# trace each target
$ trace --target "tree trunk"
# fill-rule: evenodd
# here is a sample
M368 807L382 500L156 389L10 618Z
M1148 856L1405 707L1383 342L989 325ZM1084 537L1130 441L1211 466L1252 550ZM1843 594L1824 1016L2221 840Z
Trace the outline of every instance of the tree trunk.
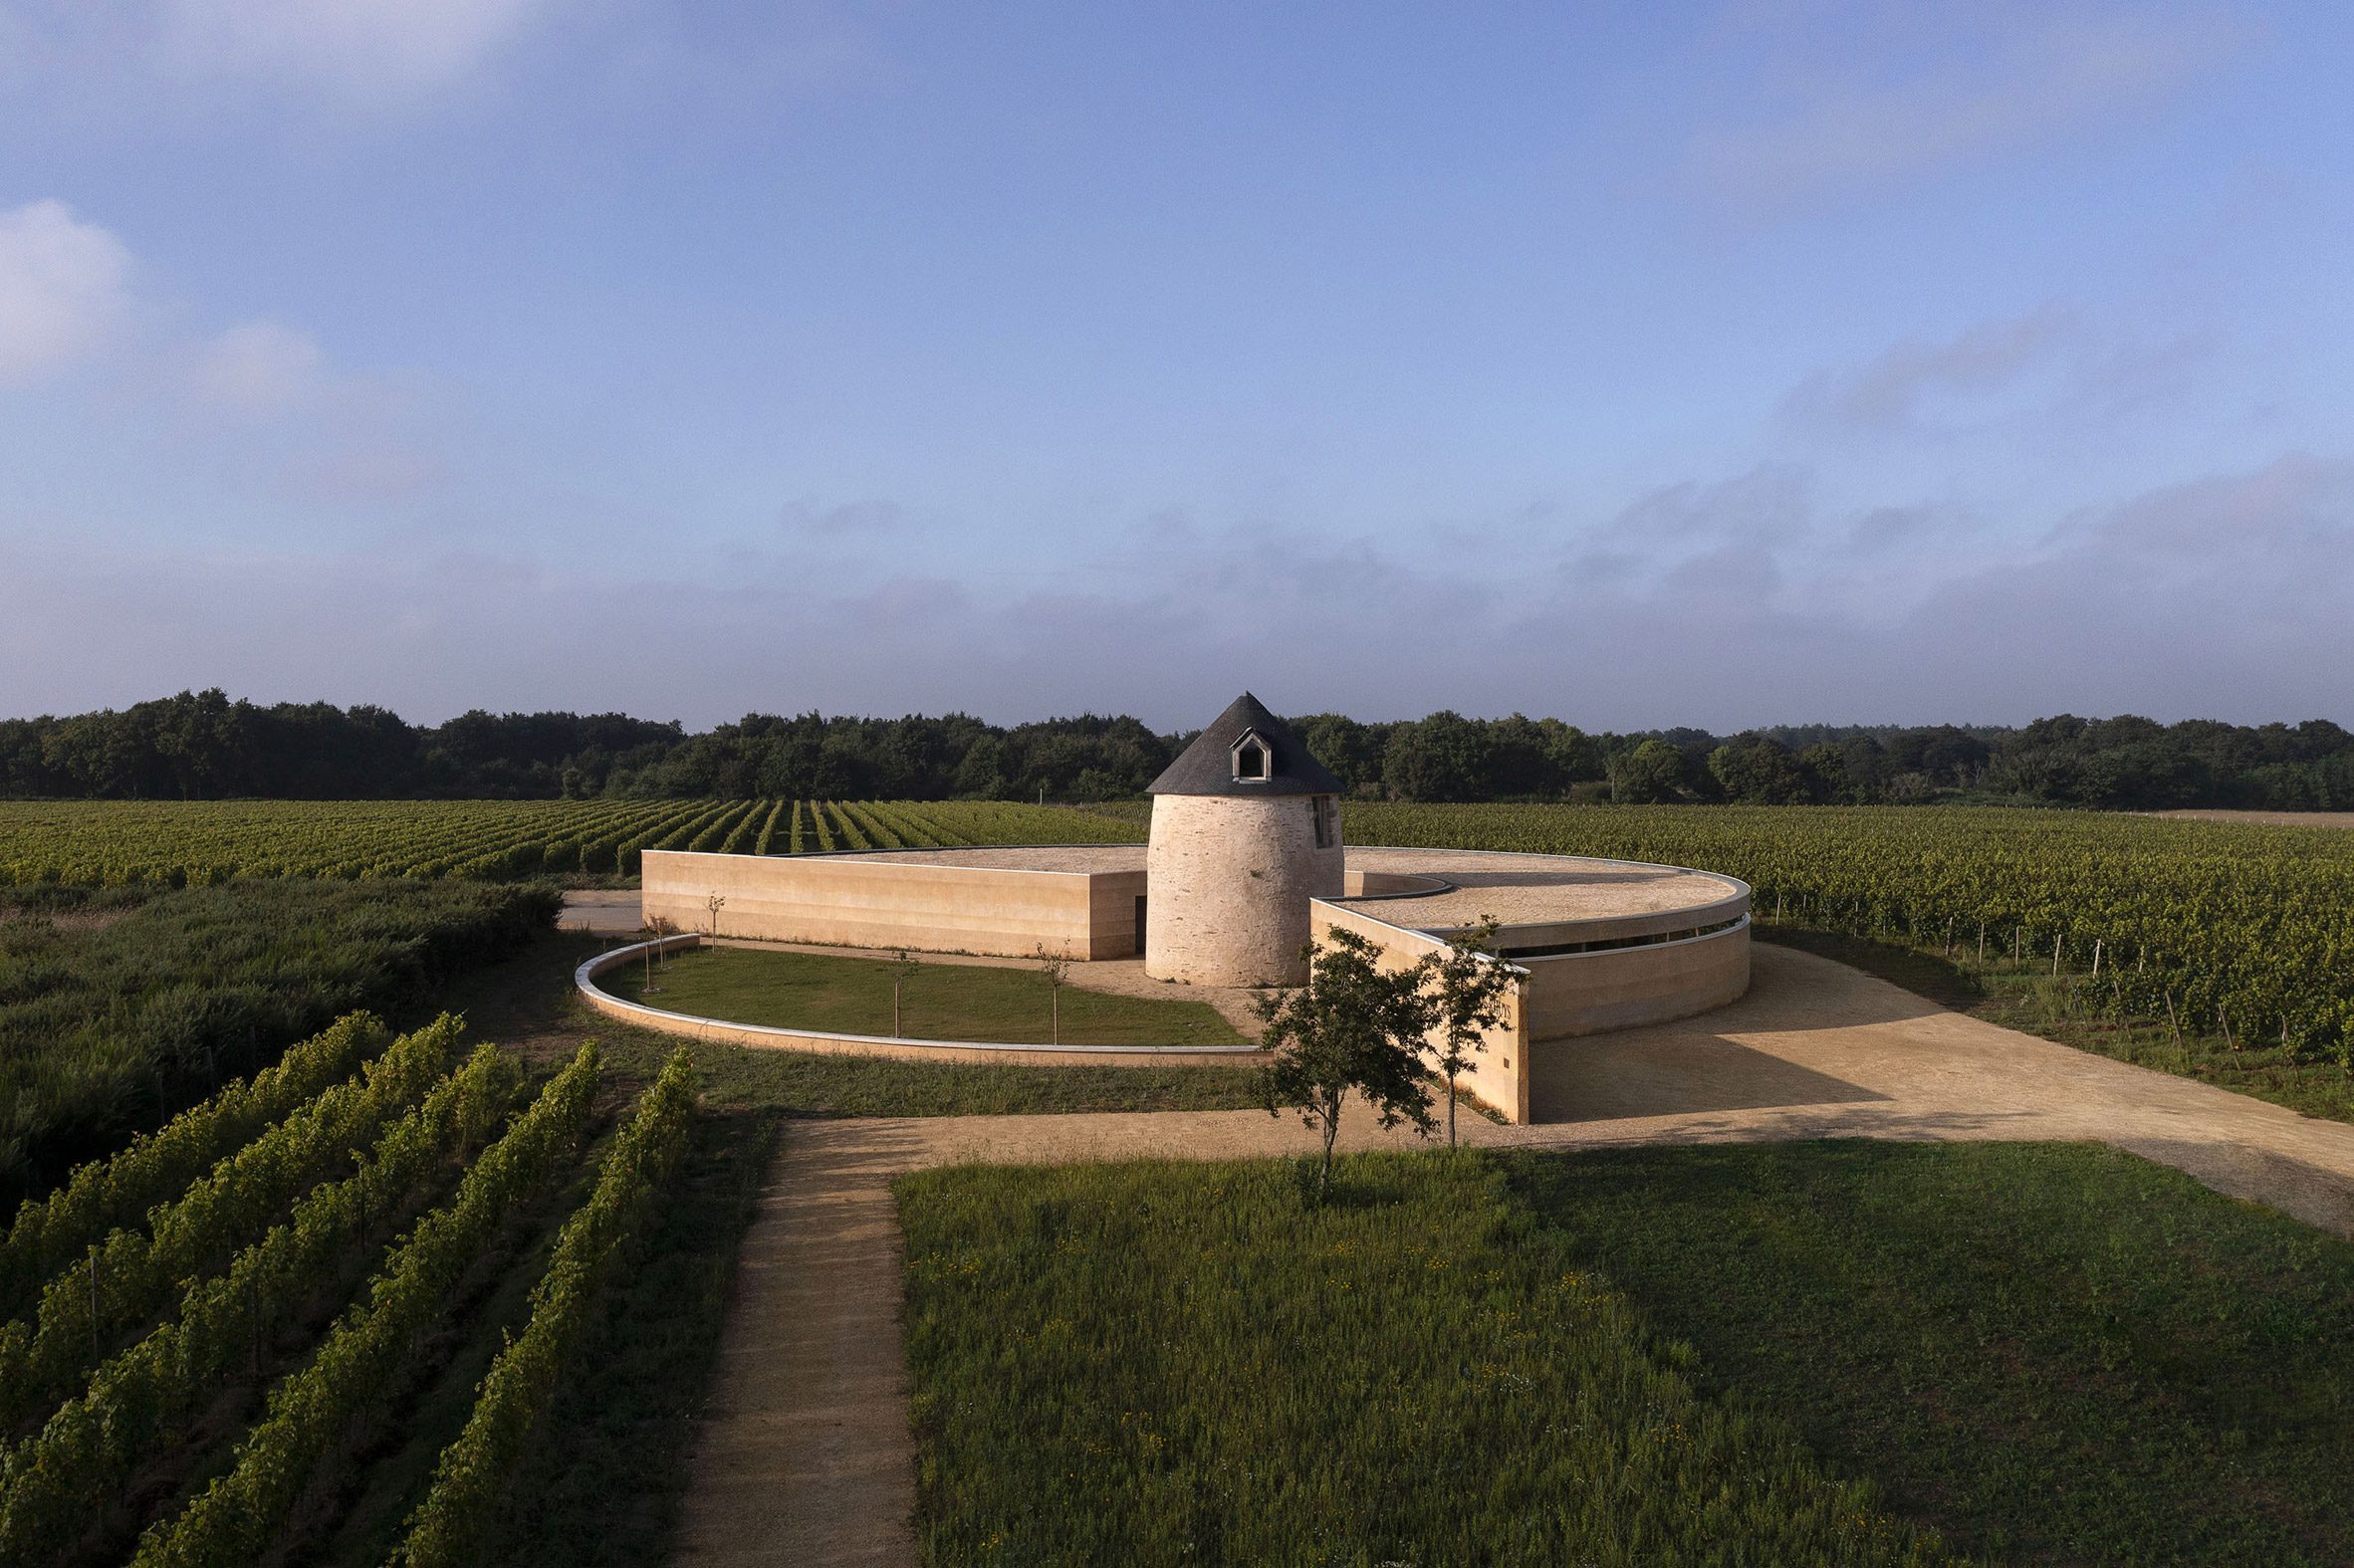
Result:
M1323 1109L1323 1135L1322 1164L1319 1176L1318 1191L1319 1200L1328 1191L1333 1152L1342 1105L1342 1096L1336 1092L1327 1096Z

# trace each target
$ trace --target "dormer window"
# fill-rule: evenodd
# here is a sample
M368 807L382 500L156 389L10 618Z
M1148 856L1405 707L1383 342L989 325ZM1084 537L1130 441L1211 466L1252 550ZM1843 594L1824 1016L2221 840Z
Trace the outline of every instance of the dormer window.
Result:
M1267 744L1253 732L1246 732L1235 744L1232 751L1233 777L1237 780L1265 781L1271 775L1271 755Z

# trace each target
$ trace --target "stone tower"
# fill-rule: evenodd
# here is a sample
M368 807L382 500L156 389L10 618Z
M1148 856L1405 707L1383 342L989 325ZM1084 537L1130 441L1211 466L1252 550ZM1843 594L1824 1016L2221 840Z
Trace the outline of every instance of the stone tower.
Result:
M1263 704L1245 692L1148 787L1153 799L1147 865L1146 974L1157 979L1230 986L1301 983L1306 978L1300 951L1309 938L1309 899L1342 895L1344 876L1338 808L1339 784Z

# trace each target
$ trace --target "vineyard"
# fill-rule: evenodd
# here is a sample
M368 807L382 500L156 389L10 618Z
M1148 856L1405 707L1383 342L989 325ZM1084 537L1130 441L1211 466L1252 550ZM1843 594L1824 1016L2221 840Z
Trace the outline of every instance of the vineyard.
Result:
M2354 836L2326 829L2230 825L2105 814L1958 808L1631 807L1359 804L1348 807L1343 826L1351 842L1586 854L1703 867L1751 882L1759 915L1868 938L1896 939L1947 953L2000 956L2081 978L2098 1003L2118 1014L2162 1018L2354 1069Z
M1759 890L1759 914L1840 932L2040 962L2099 982L2103 1007L2281 1048L2297 1059L2346 1061L2354 1050L2354 837L2317 830L2086 813L1963 808L1356 804L1345 809L1349 842L1594 854L1697 866L1742 876ZM1008 802L754 800L390 802L0 802L0 885L181 884L270 877L517 879L541 874L629 877L646 849L781 855L878 848L1141 840L1143 814L1132 806L1090 810Z
M778 855L839 850L987 844L1128 841L1142 835L1121 821L1083 810L993 801L883 802L755 799L749 800L430 801L0 802L0 886L202 885L249 878L457 878L498 881L539 875L631 876L647 849Z
M468 1050L450 1017L398 1037L358 1013L288 1051L276 1065L198 1105L18 1212L0 1250L0 1562L188 1565L319 1559L345 1499L393 1487L397 1527L371 1559L427 1566L479 1562L508 1496L503 1483L597 1331L603 1290L663 1192L685 1143L696 1090L684 1053L673 1058L598 1152L599 1058L588 1044L534 1092L515 1057L485 1043ZM518 1268L537 1277L458 1430L434 1438L437 1460L387 1478L364 1474L370 1456L401 1451L418 1393L449 1352L451 1323Z

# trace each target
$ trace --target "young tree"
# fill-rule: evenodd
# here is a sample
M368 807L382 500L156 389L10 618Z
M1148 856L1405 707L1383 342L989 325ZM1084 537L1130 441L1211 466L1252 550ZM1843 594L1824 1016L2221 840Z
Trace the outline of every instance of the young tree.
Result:
M1491 952L1500 923L1492 916L1484 916L1479 923L1451 936L1447 953L1426 959L1438 1039L1435 1064L1447 1088L1447 1125L1450 1149L1457 1146L1455 1079L1484 1048L1486 1031L1504 1023L1506 1003L1521 972Z
M1068 960L1050 954L1043 943L1036 947L1040 970L1050 990L1051 1011L1051 1042L1059 1044L1059 993L1067 982Z
M1310 945L1308 983L1288 993L1263 995L1254 1006L1266 1025L1262 1043L1276 1055L1263 1070L1262 1087L1271 1116L1284 1108L1297 1109L1304 1124L1322 1133L1322 1162L1316 1187L1319 1199L1328 1187L1333 1147L1346 1096L1353 1090L1364 1095L1384 1128L1408 1120L1426 1137L1433 1128L1427 1073L1419 1053L1434 1017L1434 1003L1423 985L1427 972L1422 966L1394 972L1380 970L1375 945L1349 931L1334 929L1325 945Z
M901 1000L903 984L920 973L921 965L903 949L895 951L890 966L892 981L893 1010L892 1035L903 1038Z

